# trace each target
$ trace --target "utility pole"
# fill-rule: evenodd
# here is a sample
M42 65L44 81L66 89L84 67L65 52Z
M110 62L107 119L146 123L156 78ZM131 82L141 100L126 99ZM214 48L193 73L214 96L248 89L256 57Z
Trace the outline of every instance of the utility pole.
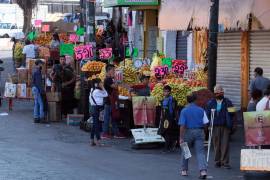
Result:
M213 91L214 87L216 84L216 80L217 62L217 41L219 26L218 22L219 16L219 0L211 0L212 4L210 11L210 18L209 31L208 50L208 88Z

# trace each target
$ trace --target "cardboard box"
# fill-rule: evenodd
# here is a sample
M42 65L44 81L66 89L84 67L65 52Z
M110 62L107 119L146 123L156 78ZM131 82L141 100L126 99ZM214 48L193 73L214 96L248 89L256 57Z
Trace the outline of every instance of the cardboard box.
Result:
M81 121L83 120L84 116L83 114L68 114L67 117L67 125L72 126L79 126Z
M61 103L57 102L48 102L48 114L47 118L48 122L60 122L62 117L61 116Z
M38 59L31 59L29 60L28 60L26 64L26 68L29 70L29 74L32 75L33 69L35 66L35 61ZM42 74L45 74L46 72L46 63L45 59L40 59L38 60L42 60L44 63L42 67Z
M4 97L13 98L17 97L16 96L16 84L11 84L13 83L6 82L5 84L5 88Z
M32 99L34 99L32 92L32 88L30 87L28 87L27 90L27 98Z
M27 98L27 88L26 84L17 84L17 97L20 98Z
M48 92L46 93L47 101L50 102L60 102L61 100L61 93L59 92Z
M28 83L28 69L24 68L17 68L18 78L18 83L22 84L27 83Z

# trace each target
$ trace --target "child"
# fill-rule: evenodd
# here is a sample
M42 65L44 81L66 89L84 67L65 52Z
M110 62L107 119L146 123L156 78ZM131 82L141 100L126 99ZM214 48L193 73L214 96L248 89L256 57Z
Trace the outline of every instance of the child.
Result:
M165 86L163 90L164 94L164 98L161 104L162 109L161 116L161 121L159 129L159 134L163 136L165 140L165 147L164 151L167 152L167 151L171 151L174 149L177 142L178 134L178 127L176 121L176 114L175 116L176 110L176 105L175 101L171 95L171 87L167 85L168 86Z
M93 85L90 93L89 100L92 107L93 121L93 126L91 132L91 146L96 146L94 145L102 146L102 144L100 144L100 124L99 119L100 113L104 108L104 103L103 99L106 97L108 97L108 94L104 87L102 82L101 79L97 78L92 80ZM95 142L94 138L96 137L96 142Z

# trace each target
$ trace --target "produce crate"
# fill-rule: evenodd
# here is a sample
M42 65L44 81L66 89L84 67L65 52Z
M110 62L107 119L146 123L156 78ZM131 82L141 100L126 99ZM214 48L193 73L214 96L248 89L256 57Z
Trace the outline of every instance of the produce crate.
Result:
M84 116L83 114L68 114L67 117L67 125L72 126L79 126L81 121L83 120Z

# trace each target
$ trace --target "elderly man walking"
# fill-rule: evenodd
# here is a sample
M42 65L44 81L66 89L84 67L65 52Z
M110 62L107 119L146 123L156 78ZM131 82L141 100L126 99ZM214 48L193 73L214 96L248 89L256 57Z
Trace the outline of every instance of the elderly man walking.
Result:
M215 162L215 166L218 168L223 167L227 169L230 169L231 167L229 163L229 142L231 130L232 130L234 126L233 122L234 110L232 102L227 98L224 97L224 90L222 86L220 85L216 85L214 89L215 97L208 102L207 107L207 113L208 117L211 117L211 110L215 108L215 115L213 121L213 139L214 151L215 155L214 158Z
M206 179L207 175L207 166L204 148L204 130L205 126L209 121L205 112L202 108L197 105L197 96L194 92L191 97L187 97L190 104L183 109L181 113L179 121L179 125L181 126L180 131L180 143L187 142L190 148L193 143L195 148L197 160L199 168L200 174L199 178L202 179ZM182 151L182 168L181 175L183 176L187 176L188 174L188 159L184 159L184 154Z

